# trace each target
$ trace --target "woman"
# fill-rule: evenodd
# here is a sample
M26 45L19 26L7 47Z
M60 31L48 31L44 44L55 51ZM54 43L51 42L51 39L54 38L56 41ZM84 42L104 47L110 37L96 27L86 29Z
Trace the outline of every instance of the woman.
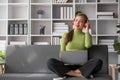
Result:
M86 50L92 46L92 38L89 32L89 24L88 19L86 15L82 13L80 13L76 15L75 18L72 23L73 23L73 30L69 31L71 32L65 33L63 35L61 41L61 51L69 51L82 50ZM77 65L72 65L68 66L64 64L64 62L58 60L51 58L53 59L49 59L47 64L49 69L55 73L59 76L62 77L66 76L67 77L71 76L78 77L84 77L89 78L94 77L90 75L93 75L98 72L101 68L103 63L100 59L92 59L88 61L88 62L81 66ZM83 32L82 31L83 27L85 27L86 31L85 33Z

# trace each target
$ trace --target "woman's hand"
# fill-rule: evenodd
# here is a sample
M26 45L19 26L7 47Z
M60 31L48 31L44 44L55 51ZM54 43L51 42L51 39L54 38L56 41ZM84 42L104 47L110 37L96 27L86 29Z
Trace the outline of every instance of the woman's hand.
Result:
M86 32L88 32L90 27L89 21L88 20L85 24Z

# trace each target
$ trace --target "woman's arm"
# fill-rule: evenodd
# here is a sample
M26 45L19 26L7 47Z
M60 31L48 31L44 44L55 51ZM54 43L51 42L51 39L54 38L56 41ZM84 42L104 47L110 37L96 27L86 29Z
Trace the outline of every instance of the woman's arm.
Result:
M66 51L65 38L67 34L68 33L64 33L62 36L62 38L60 40L60 50L62 51Z
M86 32L85 35L85 46L86 48L90 48L92 45L92 37L89 32Z
M85 22L86 29L85 38L85 46L86 48L90 48L92 45L92 37L89 32L90 25L88 20L86 24Z

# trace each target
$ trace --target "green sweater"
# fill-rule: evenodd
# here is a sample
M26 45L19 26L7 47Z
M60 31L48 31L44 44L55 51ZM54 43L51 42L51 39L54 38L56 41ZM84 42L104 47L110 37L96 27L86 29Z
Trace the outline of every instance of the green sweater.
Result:
M64 33L60 41L61 49L61 51L68 51L81 50L86 50L86 49L91 47L92 45L92 38L90 34L89 33L89 32L84 33L84 32L81 31L83 30L74 30L73 37L72 41L71 41L67 43L69 44L65 45L64 41L67 34L68 33Z

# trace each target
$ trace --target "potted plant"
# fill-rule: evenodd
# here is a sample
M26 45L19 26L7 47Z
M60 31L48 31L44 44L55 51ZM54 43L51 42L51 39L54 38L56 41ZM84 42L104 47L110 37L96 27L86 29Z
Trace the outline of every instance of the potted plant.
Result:
M37 11L38 17L39 18L41 19L44 13L44 10L39 10Z
M115 26L118 28L117 32L118 36L118 41L120 44L120 23Z
M2 63L4 63L5 59L5 54L7 53L3 50L0 50L0 63L4 62Z
M115 42L113 46L114 46L114 47L117 52L117 54L120 54L120 23L115 26L118 28L118 29L116 33L118 34L118 38L117 42Z
M120 64L117 64L118 74L118 80L120 80Z
M118 62L117 66L118 70L118 80L120 80L120 23L115 26L118 28L118 29L116 33L118 34L118 38L117 42L115 42L113 46L115 47L113 48L117 51L118 57Z

